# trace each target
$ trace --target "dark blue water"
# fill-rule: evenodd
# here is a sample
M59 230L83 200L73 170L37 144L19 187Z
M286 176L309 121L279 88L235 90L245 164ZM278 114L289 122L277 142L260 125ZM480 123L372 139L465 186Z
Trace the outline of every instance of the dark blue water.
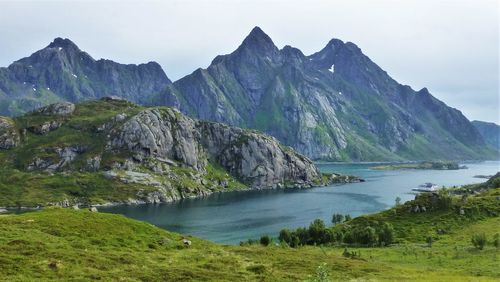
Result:
M293 228L305 226L318 217L329 223L332 213L350 214L356 216L386 209L394 205L395 198L399 196L403 201L415 198L410 189L426 182L431 182L441 185L450 186L483 182L484 179L474 178L473 175L491 175L500 170L500 162L467 163L469 169L451 171L419 170L379 171L368 169L375 164L355 164L335 163L317 164L322 172L339 172L363 177L367 182L324 187L302 190L270 190L221 193L198 199L190 199L171 204L120 206L101 208L100 211L122 214L132 218L148 222L165 229L189 235L193 235L219 243L234 244L249 238L257 238L265 234L275 236L282 228Z

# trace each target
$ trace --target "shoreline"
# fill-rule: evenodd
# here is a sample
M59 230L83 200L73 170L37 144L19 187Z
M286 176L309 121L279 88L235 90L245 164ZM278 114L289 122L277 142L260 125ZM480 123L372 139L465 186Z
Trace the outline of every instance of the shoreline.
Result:
M338 186L347 184L364 182L365 180L357 176L341 175L348 178L355 177L348 182L332 182L327 184L317 185L307 187L303 186L285 187L248 188L229 191L219 191L202 194L195 196L178 198L170 201L149 202L141 199L130 199L121 201L100 203L88 205L77 201L77 198L70 200L71 199L66 199L59 202L52 202L45 205L40 205L32 207L28 206L13 207L5 206L0 208L0 215L5 214L12 214L18 212L40 211L44 208L51 207L56 207L80 209L119 206L134 206L153 204L151 205L168 204L191 199L199 199L217 194L228 193L235 192L233 193L253 191L277 190L298 189L296 190L311 189L330 186Z

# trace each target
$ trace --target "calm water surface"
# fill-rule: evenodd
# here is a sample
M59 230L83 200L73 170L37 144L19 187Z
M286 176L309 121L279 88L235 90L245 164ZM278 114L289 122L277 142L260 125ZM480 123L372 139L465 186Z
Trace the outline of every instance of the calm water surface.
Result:
M320 218L330 223L331 213L349 214L356 216L386 209L394 205L395 198L399 196L403 201L413 199L415 195L410 193L411 189L425 182L432 182L439 185L450 186L483 182L485 180L472 177L476 175L491 175L500 170L500 162L496 161L466 164L469 169L451 171L421 170L378 171L369 169L373 164L322 163L318 165L322 172L336 172L360 176L367 182L300 190L276 190L254 191L221 193L198 199L190 199L168 204L120 206L101 208L100 211L122 214L128 217L148 222L165 229L189 235L193 235L219 243L236 244L249 238L257 238L265 234L276 236L281 229L307 226L313 219Z

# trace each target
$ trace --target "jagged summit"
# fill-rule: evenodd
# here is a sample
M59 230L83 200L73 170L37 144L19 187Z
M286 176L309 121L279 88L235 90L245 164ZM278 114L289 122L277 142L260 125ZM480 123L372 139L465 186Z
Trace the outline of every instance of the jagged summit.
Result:
M69 47L78 48L78 46L73 42L69 39L65 38L57 37L48 45L48 48L55 48L60 47L64 48L65 47Z
M345 44L344 41L341 40L336 38L332 38L323 49L328 48L336 47L341 46Z
M94 60L90 55L83 51L70 39L57 37L46 47L35 52L29 56L16 61L6 68L0 68L0 115L18 115L56 101L66 101L75 102L113 95L119 96L135 102L145 104L150 100L148 96L161 91L171 82L158 63L152 62L137 65L131 64L121 64L107 59Z
M483 158L489 154L477 131L461 113L436 99L426 91L417 92L398 83L367 56L353 43L332 38L321 51L305 57L300 50L289 46L278 49L268 35L256 26L236 51L228 55L217 56L208 68L182 78L156 97L154 101L178 107L181 111L195 117L263 131L275 137L285 144L314 159L343 160L418 160L438 158L470 159ZM435 132L444 132L441 136Z
M258 51L276 51L278 50L271 38L259 27L255 26L249 34L243 41L238 49L246 48Z

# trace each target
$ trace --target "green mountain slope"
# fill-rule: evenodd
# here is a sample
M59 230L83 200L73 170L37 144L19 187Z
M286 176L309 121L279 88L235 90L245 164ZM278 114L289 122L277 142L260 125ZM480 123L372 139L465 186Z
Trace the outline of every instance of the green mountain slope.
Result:
M500 126L494 123L479 121L474 120L476 121L472 121L472 123L484 138L485 142L498 150L500 150Z
M90 204L102 204L108 202L131 203L151 203L166 202L224 191L259 188L310 187L338 181L352 181L357 179L321 175L313 163L309 159L282 145L272 137L254 131L231 127L222 124L191 119L172 108L162 107L145 108L123 100L107 98L80 104L62 103L53 104L26 115L15 118L0 117L0 207Z
M354 258L343 256L344 245L293 247L271 245L266 247L258 245L242 246L221 246L189 236L172 233L153 226L117 215L96 213L85 210L53 208L17 215L0 215L0 277L9 281L54 280L110 280L137 281L141 280L184 281L305 281L327 277L333 281L360 280L395 281L495 281L500 279L498 267L498 249L491 244L500 224L498 200L499 188L489 184L477 189L489 189L478 195L471 195L464 207L467 211L463 216L453 209L441 208L420 213L407 212L406 207L417 203L411 202L397 208L353 220L337 227L362 225L379 220L393 224L396 230L396 243L388 247L347 247L349 251L360 255ZM484 233L488 242L482 250L475 249L470 242L472 235ZM425 241L428 236L434 237L431 248ZM192 243L188 246L184 244L184 239ZM425 204L422 198L417 204Z

